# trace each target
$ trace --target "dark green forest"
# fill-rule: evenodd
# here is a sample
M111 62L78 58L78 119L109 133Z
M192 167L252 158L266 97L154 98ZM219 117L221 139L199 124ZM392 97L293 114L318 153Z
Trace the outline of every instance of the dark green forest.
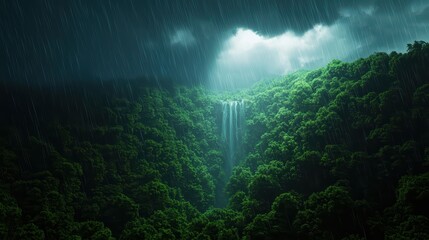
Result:
M0 90L0 239L89 239L93 240L112 239L246 239L337 239L342 240L377 239L429 239L429 88L429 43L413 42L406 53L378 53L351 63L334 60L325 67L310 71L300 71L280 78L260 82L250 89L229 93L214 93L202 87L161 84L136 80L122 81L60 82L55 85L22 84L3 81ZM225 147L222 138L222 116L221 101L238 100L245 102L245 126L242 131L240 152L230 173L225 169Z

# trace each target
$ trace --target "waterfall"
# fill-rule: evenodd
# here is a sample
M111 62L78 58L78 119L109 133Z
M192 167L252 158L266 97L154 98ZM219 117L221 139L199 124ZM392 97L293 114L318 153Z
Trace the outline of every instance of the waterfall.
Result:
M233 167L238 164L243 156L243 147L242 143L243 139L245 122L245 100L239 101L222 101L221 106L221 126L220 130L221 136L221 142L223 146L224 165L223 168L225 175L223 180L217 185L216 196L216 207L225 207L227 203L227 198L224 189L228 180L231 176Z
M245 116L245 104L244 100L239 101L222 101L222 125L221 129L222 137L222 142L224 146L224 158L225 162L224 167L226 178L230 177L232 172L232 168L241 160L242 150L242 141L244 132Z

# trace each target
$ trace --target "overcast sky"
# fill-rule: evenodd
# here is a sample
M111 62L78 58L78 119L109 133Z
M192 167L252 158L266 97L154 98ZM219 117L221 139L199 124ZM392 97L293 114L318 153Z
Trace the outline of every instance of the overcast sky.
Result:
M429 0L265 0L226 0L222 1L196 0L163 0L159 1L119 0L101 0L97 1L79 0L27 0L0 0L0 71L2 79L35 81L51 83L59 79L124 78L163 78L172 81L207 84L211 86L244 87L260 79L285 74L301 69L310 69L322 66L334 59L348 61L367 56L377 51L405 51L406 44L418 40L429 41Z

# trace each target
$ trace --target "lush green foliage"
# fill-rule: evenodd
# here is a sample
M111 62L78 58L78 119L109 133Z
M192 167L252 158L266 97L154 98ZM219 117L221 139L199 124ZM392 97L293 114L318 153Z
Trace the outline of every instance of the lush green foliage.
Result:
M201 89L178 88L171 92L151 87L142 87L136 82L129 86L104 86L104 90L89 86L82 89L75 88L63 97L58 89L46 94L59 94L51 97L56 100L46 99L45 92L38 93L36 89L4 89L4 109L0 150L1 162L1 234L1 239L34 239L38 238L55 239L108 239L114 237L126 239L141 238L143 234L157 239L174 238L186 238L189 222L214 204L215 187L223 175L221 154L215 122L215 109L208 96L204 95ZM160 232L160 227L167 229Z
M426 206L429 199L429 44L420 41L410 45L407 54L379 53L352 63L334 61L319 70L298 72L279 79L261 83L249 90L229 96L219 96L195 87L174 87L165 89L134 82L115 82L72 85L64 83L51 88L3 85L0 90L1 101L0 138L0 239L384 239L429 239L429 212ZM212 207L224 177L219 124L219 99L225 97L244 98L246 102L247 127L245 142L247 156L234 170L225 190L229 198L229 206L222 209Z

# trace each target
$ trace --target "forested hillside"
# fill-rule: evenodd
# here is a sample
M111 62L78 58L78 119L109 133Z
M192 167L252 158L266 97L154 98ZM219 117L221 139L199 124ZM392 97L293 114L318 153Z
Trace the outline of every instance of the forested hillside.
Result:
M118 81L74 83L62 82L55 86L15 84L4 81L0 87L0 239L288 239L429 239L429 164L429 43L416 42L409 45L407 53L378 53L351 63L334 60L324 68L312 71L302 71L277 79L261 82L252 88L241 92L217 94L200 87L151 85L144 81ZM245 101L246 123L243 139L244 156L234 169L229 180L224 170L225 160L220 126L221 100ZM215 208L222 190L229 199L226 208Z
M251 239L314 239L427 239L429 235L429 220L425 204L429 201L429 70L429 45L420 41L408 46L408 54L379 53L352 63L332 62L324 68L310 72L297 73L253 88L248 94L251 105L249 111L247 145L249 154L245 162L235 170L227 189L231 196L230 208L243 213L245 220L243 235Z

